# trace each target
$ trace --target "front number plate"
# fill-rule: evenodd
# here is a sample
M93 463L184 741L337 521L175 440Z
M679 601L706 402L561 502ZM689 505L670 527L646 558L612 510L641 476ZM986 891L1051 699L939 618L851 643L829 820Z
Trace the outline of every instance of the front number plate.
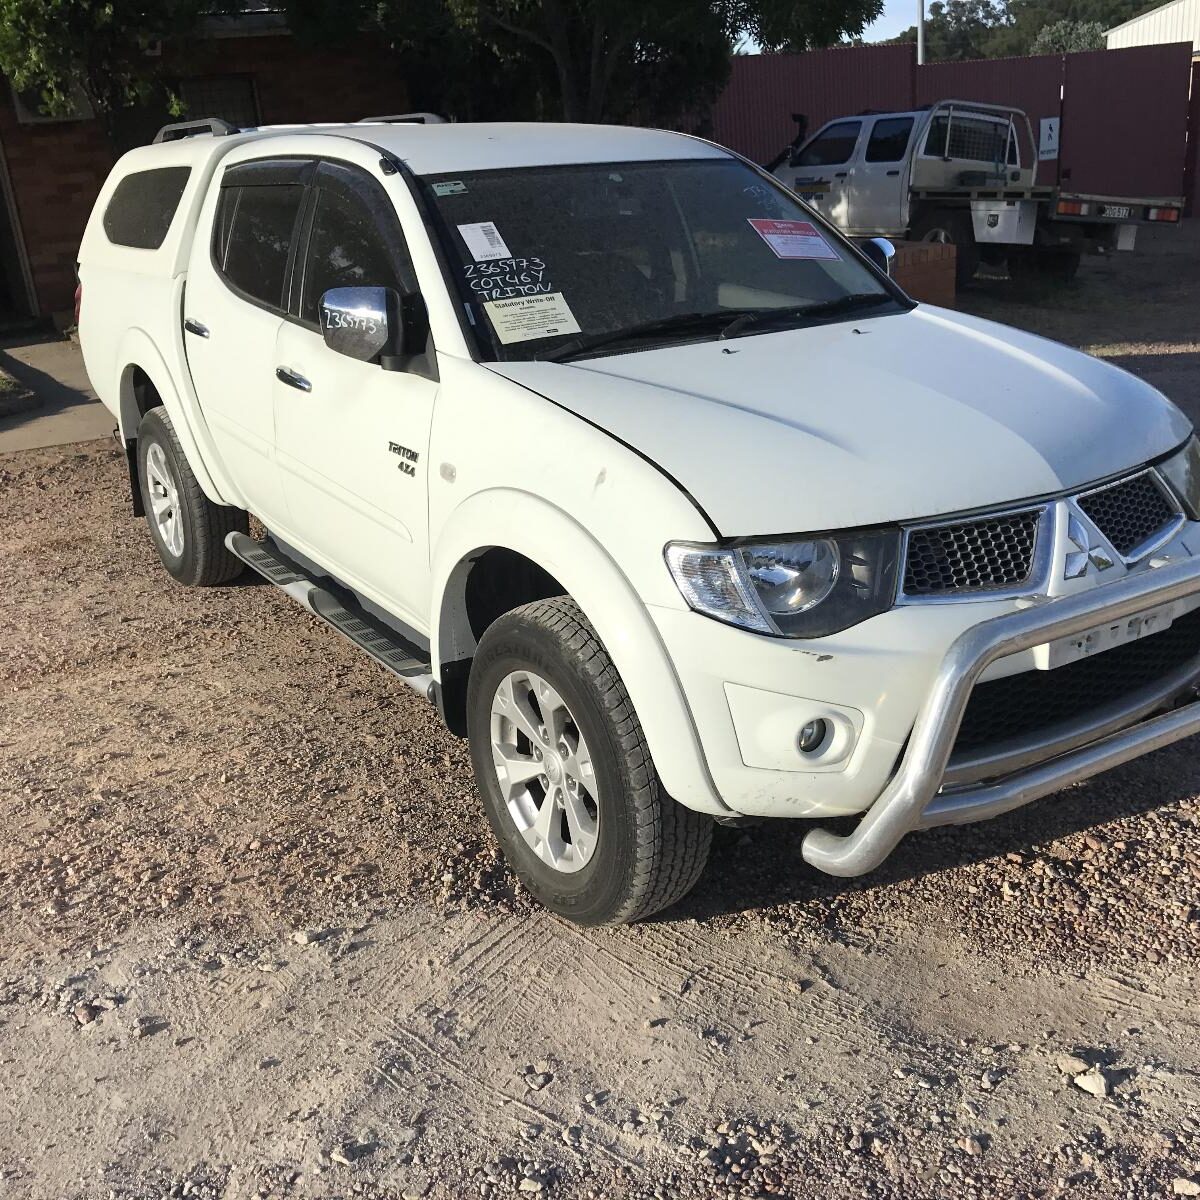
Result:
M1122 620L1092 629L1084 633L1050 643L1046 646L1045 669L1052 669L1168 629L1182 610L1182 602L1174 602Z

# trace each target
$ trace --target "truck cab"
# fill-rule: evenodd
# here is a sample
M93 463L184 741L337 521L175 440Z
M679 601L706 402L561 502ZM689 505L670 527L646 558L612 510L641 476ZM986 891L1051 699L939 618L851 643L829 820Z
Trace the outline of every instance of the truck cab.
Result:
M1133 249L1138 224L1157 223L1178 224L1182 211L1181 197L1110 197L1066 193L1050 183L1037 184L1037 144L1027 114L1015 107L946 99L919 111L867 113L833 119L790 151L775 169L775 175L852 237L884 236L955 244L959 284L969 282L981 260L1008 267L1011 274L1070 280L1084 252Z
M1033 183L1033 168L1022 165L1021 139L1013 117L990 112L962 111L952 107L841 118L826 124L791 156L787 166L777 172L778 177L852 236L901 235L909 225L910 189L955 187L986 182L1027 186Z

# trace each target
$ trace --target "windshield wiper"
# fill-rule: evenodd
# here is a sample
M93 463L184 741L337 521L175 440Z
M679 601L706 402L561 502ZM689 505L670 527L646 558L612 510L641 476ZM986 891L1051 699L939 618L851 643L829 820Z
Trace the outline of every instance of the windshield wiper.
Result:
M896 302L890 294L874 293L852 293L825 301L795 306L754 309L736 317L720 333L721 340L734 337L751 328L778 322L815 319L820 320Z
M755 315L759 309L725 309L716 311L683 313L635 324L613 331L575 336L571 340L535 357L540 361L565 361L577 355L608 346L652 340L677 334L686 335L707 330L724 331L732 321Z

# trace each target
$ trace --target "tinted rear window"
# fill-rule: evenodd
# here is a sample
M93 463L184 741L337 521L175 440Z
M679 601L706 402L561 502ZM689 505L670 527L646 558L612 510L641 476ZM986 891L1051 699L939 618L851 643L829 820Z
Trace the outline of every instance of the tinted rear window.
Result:
M252 299L278 309L283 307L283 285L297 218L305 190L302 184L223 187L216 223L214 248L219 268L233 285Z
M104 213L103 226L108 239L115 244L142 249L157 249L164 241L190 175L190 168L185 166L154 169L130 174L120 181Z
M904 157L913 123L913 118L885 118L875 122L869 139L865 157L867 162L896 162Z

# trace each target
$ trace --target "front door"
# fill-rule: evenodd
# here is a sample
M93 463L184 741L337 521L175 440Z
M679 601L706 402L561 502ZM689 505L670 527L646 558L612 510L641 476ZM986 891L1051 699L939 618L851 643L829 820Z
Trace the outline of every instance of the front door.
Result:
M285 285L307 180L316 164L295 160L256 160L231 166L224 172L219 190L206 203L199 230L193 246L184 298L185 344L188 364L201 408L221 459L241 493L248 509L271 527L287 517L275 461L273 395L276 339L283 322Z
M789 186L841 229L847 228L847 187L863 122L856 119L835 122L823 128L804 146L796 157L794 167L780 174Z
M425 632L429 580L427 453L436 392L432 344L407 345L398 371L335 353L325 345L320 324L320 297L332 287L385 286L411 298L416 292L415 277L398 218L383 189L362 169L339 163L322 163L315 174L311 233L293 285L293 319L282 323L275 341L274 386L276 456L289 512L289 526L298 547L349 585Z

